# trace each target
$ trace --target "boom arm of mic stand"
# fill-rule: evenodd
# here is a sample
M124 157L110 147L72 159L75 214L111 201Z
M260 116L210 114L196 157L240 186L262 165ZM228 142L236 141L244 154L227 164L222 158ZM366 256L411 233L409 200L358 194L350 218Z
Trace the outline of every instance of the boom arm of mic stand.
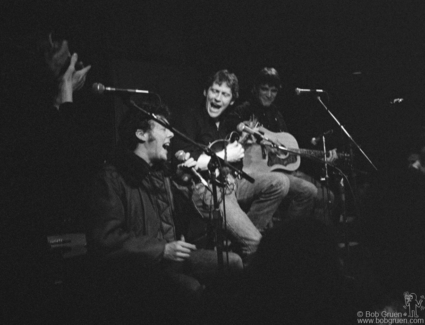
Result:
M206 154L212 157L216 157L216 159L220 161L221 164L229 168L246 179L252 183L256 180L250 176L219 157L208 147L198 143L190 138L186 135L175 128L170 124L161 119L153 113L147 111L139 106L132 100L127 100L128 104L135 108L139 110L148 116L153 120L171 131L200 149Z
M378 170L377 168L366 154L351 136L348 132L344 127L332 113L323 102L320 97L321 96L316 96L316 97L319 102L325 109L329 114L335 121L341 129L351 141L359 150L372 166L376 171Z
M221 164L229 168L246 179L252 183L256 181L253 178L241 170L238 169L221 158L216 155L216 153L206 146L200 144L196 142L178 130L168 123L160 119L154 114L147 111L137 105L131 100L128 102L134 107L138 109L147 115L152 119L158 123L165 127L192 144L203 150L204 153L219 160Z

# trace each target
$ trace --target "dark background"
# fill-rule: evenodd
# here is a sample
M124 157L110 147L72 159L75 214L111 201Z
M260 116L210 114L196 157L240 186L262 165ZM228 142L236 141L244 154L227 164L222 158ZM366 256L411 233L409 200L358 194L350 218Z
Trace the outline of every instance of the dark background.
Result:
M239 78L243 95L247 95L253 77L263 66L273 66L279 71L285 84L285 89L279 100L285 108L284 114L292 133L311 137L329 128L337 128L324 109L311 97L295 97L293 88L320 88L328 91L327 105L379 168L399 166L405 163L406 154L412 149L424 123L424 64L425 54L424 21L425 6L423 1L218 1L193 0L171 1L160 0L144 1L5 1L1 6L3 55L10 54L35 30L53 31L69 40L72 53L78 51L81 61L92 66L84 91L78 95L89 101L91 108L87 113L87 124L92 126L93 140L92 147L99 151L99 160L114 142L114 126L122 108L111 97L95 98L89 90L93 82L130 88L143 87L157 91L174 111L179 113L201 101L203 82L206 76L219 69L226 68L235 72ZM129 66L134 63L135 69L123 76L122 64ZM371 167L360 157L359 162L365 170ZM400 104L390 104L394 98L404 98ZM337 133L337 145L346 140Z
M0 210L2 230L8 233L10 259L4 263L10 270L3 282L11 288L6 296L20 307L22 297L38 292L30 303L32 309L39 311L41 278L50 289L56 265L46 258L33 239L34 235L45 245L45 238L34 224L33 211L26 211L29 188L23 151L32 144L33 130L27 128L24 121L32 118L35 107L14 106L15 101L29 91L20 85L19 76L31 56L28 52L35 31L47 33L54 30L55 37L69 39L71 52L77 52L85 65L92 64L84 89L76 93L75 100L84 107L79 111L82 131L78 145L86 154L81 164L89 175L101 164L116 141L116 127L126 107L114 96L94 96L90 86L97 81L109 86L154 90L169 105L175 116L183 116L189 107L200 104L205 77L218 70L226 68L236 73L240 80L242 99L248 97L252 80L263 66L273 66L279 71L285 88L278 98L290 130L300 142L331 128L335 131L330 143L344 150L347 140L324 109L311 96L295 96L295 87L325 89L329 93L323 99L329 108L365 151L380 171L396 170L407 166L407 155L419 147L419 134L424 131L425 79L425 2L404 0L273 1L153 0L143 1L103 0L5 1L0 4L1 32L0 131ZM409 287L401 280L423 279L423 267L415 265L424 259L413 259L415 263L401 263L402 259L394 258L392 248L408 243L415 229L419 239L415 249L423 249L423 226L416 224L423 210L422 206L412 212L422 197L423 185L410 191L411 182L397 182L389 173L388 182L377 183L378 193L391 191L390 195L371 195L369 210L372 216L362 229L369 229L371 247L382 247L375 242L395 242L386 255L379 250L377 256L389 257L381 266L387 283L397 287L397 298L406 290L422 293L417 285ZM356 167L368 178L373 167L358 153L355 158ZM49 295L47 310L62 302L55 295ZM62 231L67 234L75 229L67 225ZM398 273L401 265L407 273ZM405 222L411 212L411 223ZM383 233L383 225L391 230ZM15 267L18 259L23 267ZM374 215L383 206L383 213ZM399 256L411 256L403 251ZM399 103L393 103L398 98L404 99ZM10 218L2 217L11 211Z

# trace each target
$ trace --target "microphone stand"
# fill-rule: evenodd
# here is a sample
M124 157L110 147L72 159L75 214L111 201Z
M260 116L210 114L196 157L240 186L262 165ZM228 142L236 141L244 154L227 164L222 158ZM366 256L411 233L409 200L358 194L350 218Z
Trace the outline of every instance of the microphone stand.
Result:
M213 225L214 232L213 237L217 249L218 267L221 272L224 264L223 259L224 236L223 233L223 219L219 207L219 203L217 189L217 185L224 187L225 183L218 182L215 175L215 170L219 167L225 166L234 171L236 174L252 183L255 181L252 177L230 164L225 160L219 157L207 146L200 144L193 140L183 133L175 128L170 124L152 113L147 111L136 104L133 100L128 99L124 101L131 106L141 111L151 119L173 132L188 142L201 149L203 152L211 157L208 167L210 171L211 178L211 182L213 189L213 199L214 209L210 220ZM218 168L219 172L222 168Z
M171 131L200 149L206 154L220 161L220 165L224 165L235 172L236 174L252 183L256 180L250 176L243 171L235 167L223 159L217 156L211 149L204 145L198 143L190 138L167 122L161 119L153 113L147 111L136 104L131 99L127 102L133 107L141 111L145 114L151 119L160 124Z
M326 185L327 200L325 204L325 198L323 198L323 201L325 206L324 217L328 216L328 220L331 220L331 212L330 208L332 203L331 201L330 194L329 186L329 182L328 163L324 164L325 174L325 178L323 183ZM326 161L326 155L327 151L326 144L326 136L324 133L322 136L322 140L324 156L324 160ZM324 193L323 187L322 189L323 193Z
M337 167L333 164L310 154L300 153L294 150L289 149L282 146L265 137L262 138L271 144L267 144L272 147L285 152L295 154L307 158L325 165L326 174L328 177L328 171L327 167L329 166L333 168L341 176L340 185L340 189L342 205L342 218L344 222L344 242L347 254L347 258L349 254L349 249L347 231L347 222L345 202L345 191L344 178L348 183L348 178L342 171L342 170ZM326 148L324 145L324 153L326 159ZM323 139L323 142L325 145L325 139ZM323 138L326 136L323 134Z
M225 182L221 183L217 179L215 171L220 169L220 161L216 159L216 155L211 156L211 160L208 164L208 168L210 172L210 182L212 186L213 200L213 210L210 216L210 225L212 225L211 229L208 231L210 239L209 242L215 244L217 252L218 262L218 269L223 271L223 264L224 266L223 257L224 238L223 233L223 217L220 208L218 197L217 186L220 186L225 192ZM222 179L219 180L222 181Z
M340 184L339 182L340 188L340 192L342 207L342 214L341 214L343 222L344 241L346 253L348 258L350 252L348 239L347 232L347 219L345 199L345 190L344 177L341 177ZM334 120L340 128L342 130L355 146L363 155L372 166L375 170L379 170L377 168L369 158L344 127L332 113L328 108L323 102L319 96L315 96L318 101L324 108L328 113ZM355 201L358 198L354 198Z

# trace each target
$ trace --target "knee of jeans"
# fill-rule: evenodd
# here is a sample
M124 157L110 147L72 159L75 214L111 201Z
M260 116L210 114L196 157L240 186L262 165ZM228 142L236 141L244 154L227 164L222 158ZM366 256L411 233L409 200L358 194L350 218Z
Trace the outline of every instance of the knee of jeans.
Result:
M305 181L302 187L302 192L304 195L304 196L313 198L317 196L318 195L318 191L317 187L313 184L309 182Z
M317 195L317 187L310 183L312 185L309 185L309 192L310 192L312 197L316 197Z
M251 250L254 252L256 251L261 241L262 237L261 233L259 231L258 234L252 236L250 246L251 246Z
M273 177L273 186L280 189L282 193L282 196L286 196L288 193L290 185L290 182L288 178L285 174L281 173L272 173Z

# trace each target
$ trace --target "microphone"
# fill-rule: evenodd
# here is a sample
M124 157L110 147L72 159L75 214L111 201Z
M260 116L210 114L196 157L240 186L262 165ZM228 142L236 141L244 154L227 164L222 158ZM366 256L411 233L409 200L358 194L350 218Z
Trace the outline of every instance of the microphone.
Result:
M321 89L309 89L295 88L295 91L296 95L300 95L306 93L324 93L325 91Z
M242 122L238 124L237 128L238 132L246 132L258 137L259 137L264 140L269 141L270 141L267 137L260 133L250 128L245 124Z
M119 92L130 93L143 94L147 94L151 93L151 92L147 90L131 89L116 88L110 87L105 87L103 84L99 83L95 83L92 85L92 89L94 93L99 94L99 95L104 93L105 92Z
M310 142L312 143L310 144L316 145L320 142L322 141L322 137L325 136L333 134L333 129L331 129L327 131L322 133L318 136L317 137L313 137Z
M204 186L208 187L208 182L198 173L194 167L190 167L192 168L189 168L192 172L201 182ZM187 160L186 157L186 152L182 151L184 150L180 150L175 153L175 158L179 161L184 162ZM186 182L189 180L187 177L183 177L182 179L185 183Z

